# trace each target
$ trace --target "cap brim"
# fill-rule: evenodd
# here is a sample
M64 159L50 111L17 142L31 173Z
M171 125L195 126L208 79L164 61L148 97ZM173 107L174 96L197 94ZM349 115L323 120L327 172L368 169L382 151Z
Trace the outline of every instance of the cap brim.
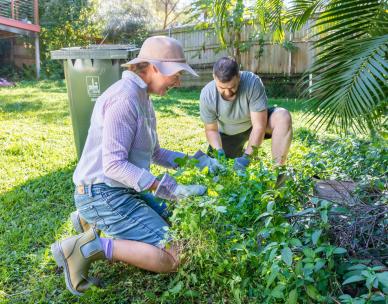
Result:
M131 65L143 62L148 62L156 66L160 72L164 75L168 76L173 75L181 71L186 71L194 76L199 77L199 76L188 64L180 62L164 62L153 60L147 60L139 58L136 58L126 63L121 65L123 67L128 67Z
M120 65L122 66L120 67L128 67L135 64L143 62L148 62L147 60L136 58L135 58L130 61Z

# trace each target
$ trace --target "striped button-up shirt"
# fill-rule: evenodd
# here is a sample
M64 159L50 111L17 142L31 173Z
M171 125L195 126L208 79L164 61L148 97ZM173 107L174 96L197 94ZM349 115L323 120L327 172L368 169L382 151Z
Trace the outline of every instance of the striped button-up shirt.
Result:
M91 119L91 123L83 152L73 176L74 185L87 185L101 183L114 187L130 187L139 192L150 188L156 179L150 172L150 162L169 168L176 168L177 166L174 160L186 156L182 153L171 151L160 147L156 131L156 122L155 113L147 91L147 85L139 76L129 71L124 71L121 79L110 87L97 99Z

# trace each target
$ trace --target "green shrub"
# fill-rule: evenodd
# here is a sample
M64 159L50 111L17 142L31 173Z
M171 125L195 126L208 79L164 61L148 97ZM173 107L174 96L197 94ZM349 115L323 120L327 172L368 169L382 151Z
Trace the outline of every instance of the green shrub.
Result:
M36 80L36 70L35 65L27 65L23 64L21 68L18 67L12 64L5 64L7 65L2 65L0 68L0 77L3 77L11 81L18 81L25 80L27 81L32 80Z
M299 94L299 89L296 84L299 78L295 77L286 77L277 75L279 76L263 76L262 79L265 86L267 96L270 98L298 98Z
M311 197L313 184L311 177L323 171L328 176L335 173L377 175L381 173L380 166L387 162L383 158L385 148L381 143L372 146L368 143L351 138L345 141L341 138L332 140L330 145L314 145L312 150L293 155L290 161L291 167L287 169L291 178L281 189L274 189L278 169L271 169L272 165L264 155L260 155L256 164L252 166L247 174L233 173L231 161L223 161L228 168L228 173L214 177L209 175L206 169L199 173L194 167L194 160L187 160L185 167L176 173L176 177L183 183L200 183L208 186L208 196L180 202L174 206L170 233L181 246L185 262L162 296L163 301L167 302L185 299L189 301L221 303L223 298L235 303L334 303L333 298L338 298L345 303L384 303L388 293L385 279L387 273L379 269L367 266L368 261L362 262L363 268L370 270L369 275L364 271L358 281L366 280L366 288L358 286L358 298L342 292L341 285L353 284L349 279L349 272L354 264L361 263L351 259L346 249L337 246L330 237L330 214L335 213L348 212L344 208L328 201ZM351 148L357 146L357 151Z

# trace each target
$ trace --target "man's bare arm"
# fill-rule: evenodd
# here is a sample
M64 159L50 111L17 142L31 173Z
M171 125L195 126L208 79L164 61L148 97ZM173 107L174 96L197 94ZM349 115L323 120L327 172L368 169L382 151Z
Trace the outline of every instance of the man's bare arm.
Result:
M216 121L215 123L207 124L205 124L205 132L207 140L210 145L213 149L217 150L222 148L222 144L220 135L218 129L218 125Z
M253 152L253 148L251 147L259 147L263 141L267 125L267 110L263 111L257 112L252 112L250 113L252 124L252 131L251 131L249 139L247 149L246 147L245 153L249 155Z

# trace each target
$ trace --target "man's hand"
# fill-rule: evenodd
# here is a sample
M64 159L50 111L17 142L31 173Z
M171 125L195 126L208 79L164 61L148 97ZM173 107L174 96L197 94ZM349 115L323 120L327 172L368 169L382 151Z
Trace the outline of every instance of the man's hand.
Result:
M244 152L243 156L236 158L235 157L234 163L234 167L233 167L235 171L245 171L247 166L248 166L250 162L249 155L245 153Z
M193 158L194 158L198 160L198 164L196 164L197 167L201 169L208 167L210 173L214 174L215 173L218 171L223 171L226 169L215 159L210 157L204 153L200 150L199 150L194 154Z
M191 196L200 196L206 193L207 187L200 185L178 185L176 181L172 177L165 173L163 177L159 183L157 188L155 192L155 196L163 199L177 201L181 199L187 198Z
M217 153L217 157L218 159L225 158L226 156L225 151L221 148L216 151Z

